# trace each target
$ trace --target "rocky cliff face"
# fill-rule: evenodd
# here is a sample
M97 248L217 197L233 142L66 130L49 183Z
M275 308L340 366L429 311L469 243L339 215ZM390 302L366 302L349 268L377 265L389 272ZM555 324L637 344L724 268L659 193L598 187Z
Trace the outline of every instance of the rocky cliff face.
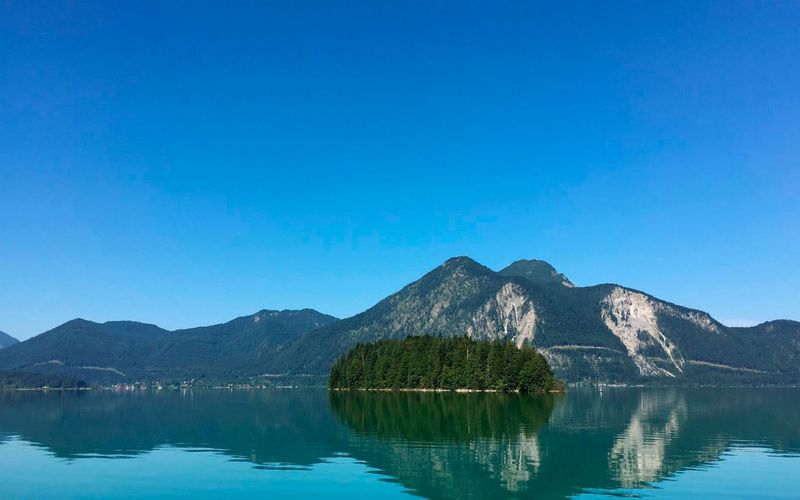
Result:
M526 343L533 344L536 329L537 315L533 302L527 295L523 287L514 283L505 283L495 295L487 300L475 313L466 328L465 332L467 336L475 338L492 340L507 339L520 346Z
M641 375L649 376L660 375L674 377L683 371L685 361L677 347L659 328L657 311L660 305L643 294L624 289L616 286L601 302L601 317L611 333L618 338L625 348L628 355L637 367ZM671 370L659 367L649 357L668 358Z

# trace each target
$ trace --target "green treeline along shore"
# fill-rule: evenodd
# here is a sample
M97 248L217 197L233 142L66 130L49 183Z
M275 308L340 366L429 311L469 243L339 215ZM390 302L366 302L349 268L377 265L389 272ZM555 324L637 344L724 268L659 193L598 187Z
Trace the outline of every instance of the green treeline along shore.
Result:
M555 378L545 358L532 347L524 346L520 348L509 342L476 341L466 337L445 338L426 336L420 336L397 340L384 340L369 344L359 344L334 363L330 372L329 385L330 389L413 390L456 390L546 392L563 389L563 384Z

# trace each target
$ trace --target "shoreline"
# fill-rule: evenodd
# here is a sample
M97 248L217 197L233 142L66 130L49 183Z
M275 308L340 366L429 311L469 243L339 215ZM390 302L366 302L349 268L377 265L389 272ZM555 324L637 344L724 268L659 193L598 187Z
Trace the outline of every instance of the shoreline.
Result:
M70 388L60 388L40 387L38 388L0 388L0 392L24 391L25 392L72 392L91 391L96 389L92 387Z
M81 392L96 391L129 392L145 390L190 390L194 389L225 390L293 390L314 389L332 391L406 392L457 393L498 393L543 394L547 393L560 394L567 393L569 389L595 389L600 391L607 389L687 389L695 388L712 389L726 388L735 389L800 389L800 384L787 384L763 385L741 384L724 385L704 384L670 384L659 385L637 384L597 383L572 383L565 385L563 389L553 389L546 391L527 391L513 390L507 391L495 389L470 389L464 388L454 389L432 388L332 388L321 385L305 386L301 385L289 386L249 386L245 385L233 386L219 385L177 386L149 387L145 386L121 390L112 386L93 386L66 388L40 387L0 387L0 393L7 392Z
M553 389L545 391L522 391L517 389L508 391L496 389L473 389L461 388L455 389L433 388L329 388L328 391L347 392L353 391L370 392L401 392L444 393L493 393L516 394L538 394L565 393L567 390L561 390Z

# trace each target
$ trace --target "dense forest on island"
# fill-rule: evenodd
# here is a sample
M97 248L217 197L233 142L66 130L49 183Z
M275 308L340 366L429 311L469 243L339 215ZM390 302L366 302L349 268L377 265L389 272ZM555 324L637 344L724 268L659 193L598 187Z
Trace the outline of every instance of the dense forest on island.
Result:
M518 347L509 341L478 341L465 337L444 338L428 336L421 336L395 340L384 340L369 344L359 344L335 362L330 372L329 387L333 389L435 389L452 390L461 389L536 392L550 391L560 387L560 382L556 380L545 358L530 346Z

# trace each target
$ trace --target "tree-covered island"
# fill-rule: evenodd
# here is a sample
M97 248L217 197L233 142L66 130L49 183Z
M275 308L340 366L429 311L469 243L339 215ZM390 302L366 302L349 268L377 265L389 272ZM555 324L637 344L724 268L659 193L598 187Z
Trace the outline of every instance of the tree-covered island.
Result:
M369 344L359 344L335 362L331 369L328 387L335 389L476 390L542 392L561 389L564 385L555 378L545 358L530 346L518 347L510 342L477 341L466 337L443 338L427 336L420 336L397 340L384 340Z

